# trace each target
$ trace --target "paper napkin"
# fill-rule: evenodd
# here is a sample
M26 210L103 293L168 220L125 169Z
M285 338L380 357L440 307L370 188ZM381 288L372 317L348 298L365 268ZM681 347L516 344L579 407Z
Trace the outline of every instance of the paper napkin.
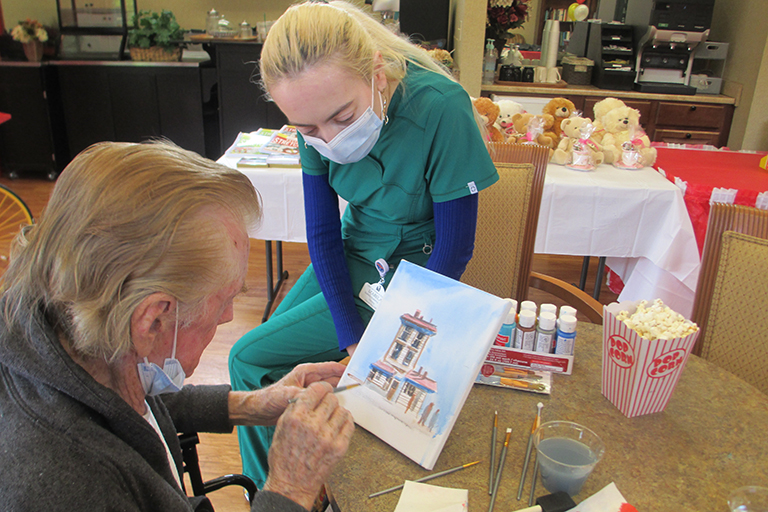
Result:
M468 490L440 487L427 484L410 481L406 481L397 506L394 512L467 512L468 508Z
M567 512L637 512L636 508L626 502L626 500L613 482L608 485Z

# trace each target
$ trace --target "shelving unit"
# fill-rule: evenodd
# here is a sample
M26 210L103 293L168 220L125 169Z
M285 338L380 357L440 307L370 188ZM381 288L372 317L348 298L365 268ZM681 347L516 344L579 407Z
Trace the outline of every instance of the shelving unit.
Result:
M623 90L632 90L635 78L635 51L633 27L629 25L610 23L594 23L590 30L587 51L587 57L595 62L593 73L593 84L599 88Z
M62 37L62 45L61 52L63 58L110 59L126 59L125 51L130 20L137 12L136 0L121 0L117 2L106 0L91 0L85 3L79 3L75 0L57 0L57 10L59 21L59 30Z
M564 9L566 13L569 6L575 2L575 0L541 0L539 4L536 23L535 44L541 44L541 40L545 21L546 21L546 13L553 10ZM598 0L587 0L583 3L589 8L589 17L593 16L596 12L597 8ZM569 33L573 28L572 22L566 21L561 21L560 26L562 32Z

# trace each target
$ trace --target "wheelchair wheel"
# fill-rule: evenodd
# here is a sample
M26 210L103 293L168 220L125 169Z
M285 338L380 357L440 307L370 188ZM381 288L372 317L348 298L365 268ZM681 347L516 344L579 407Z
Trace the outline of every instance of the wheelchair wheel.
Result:
M11 243L22 227L33 223L33 218L31 212L23 200L10 190L0 184L0 275L2 275L8 266L9 260Z

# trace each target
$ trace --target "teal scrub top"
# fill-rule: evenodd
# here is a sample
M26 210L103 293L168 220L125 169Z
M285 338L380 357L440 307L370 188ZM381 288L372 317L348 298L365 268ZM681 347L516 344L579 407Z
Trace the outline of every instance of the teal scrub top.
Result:
M385 258L393 269L402 258L425 267L435 235L432 202L445 202L478 192L496 182L498 175L475 121L470 98L461 85L439 74L410 64L406 75L397 88L387 109L388 122L383 126L378 140L369 154L360 161L349 164L338 164L324 157L301 140L299 146L303 172L312 175L328 174L329 184L349 204L342 218L342 234L354 289L358 291L363 282L378 279L373 263L378 258Z

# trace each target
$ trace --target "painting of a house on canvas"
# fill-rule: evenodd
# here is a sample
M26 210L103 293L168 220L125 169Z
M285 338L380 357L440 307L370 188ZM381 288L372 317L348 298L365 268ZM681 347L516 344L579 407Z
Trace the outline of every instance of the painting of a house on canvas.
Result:
M348 365L340 385L358 383L362 385L337 395L341 404L352 412L356 423L391 445L427 469L432 468L453 426L474 380L509 307L509 302L403 260L391 281Z
M413 315L406 313L400 317L401 325L383 357L370 365L370 371L364 384L380 393L388 402L401 406L405 414L420 415L416 424L427 428L434 428L440 410L433 411L437 390L437 382L428 377L428 369L417 367L420 358L431 338L437 334L437 327L423 318L420 311L416 310Z

